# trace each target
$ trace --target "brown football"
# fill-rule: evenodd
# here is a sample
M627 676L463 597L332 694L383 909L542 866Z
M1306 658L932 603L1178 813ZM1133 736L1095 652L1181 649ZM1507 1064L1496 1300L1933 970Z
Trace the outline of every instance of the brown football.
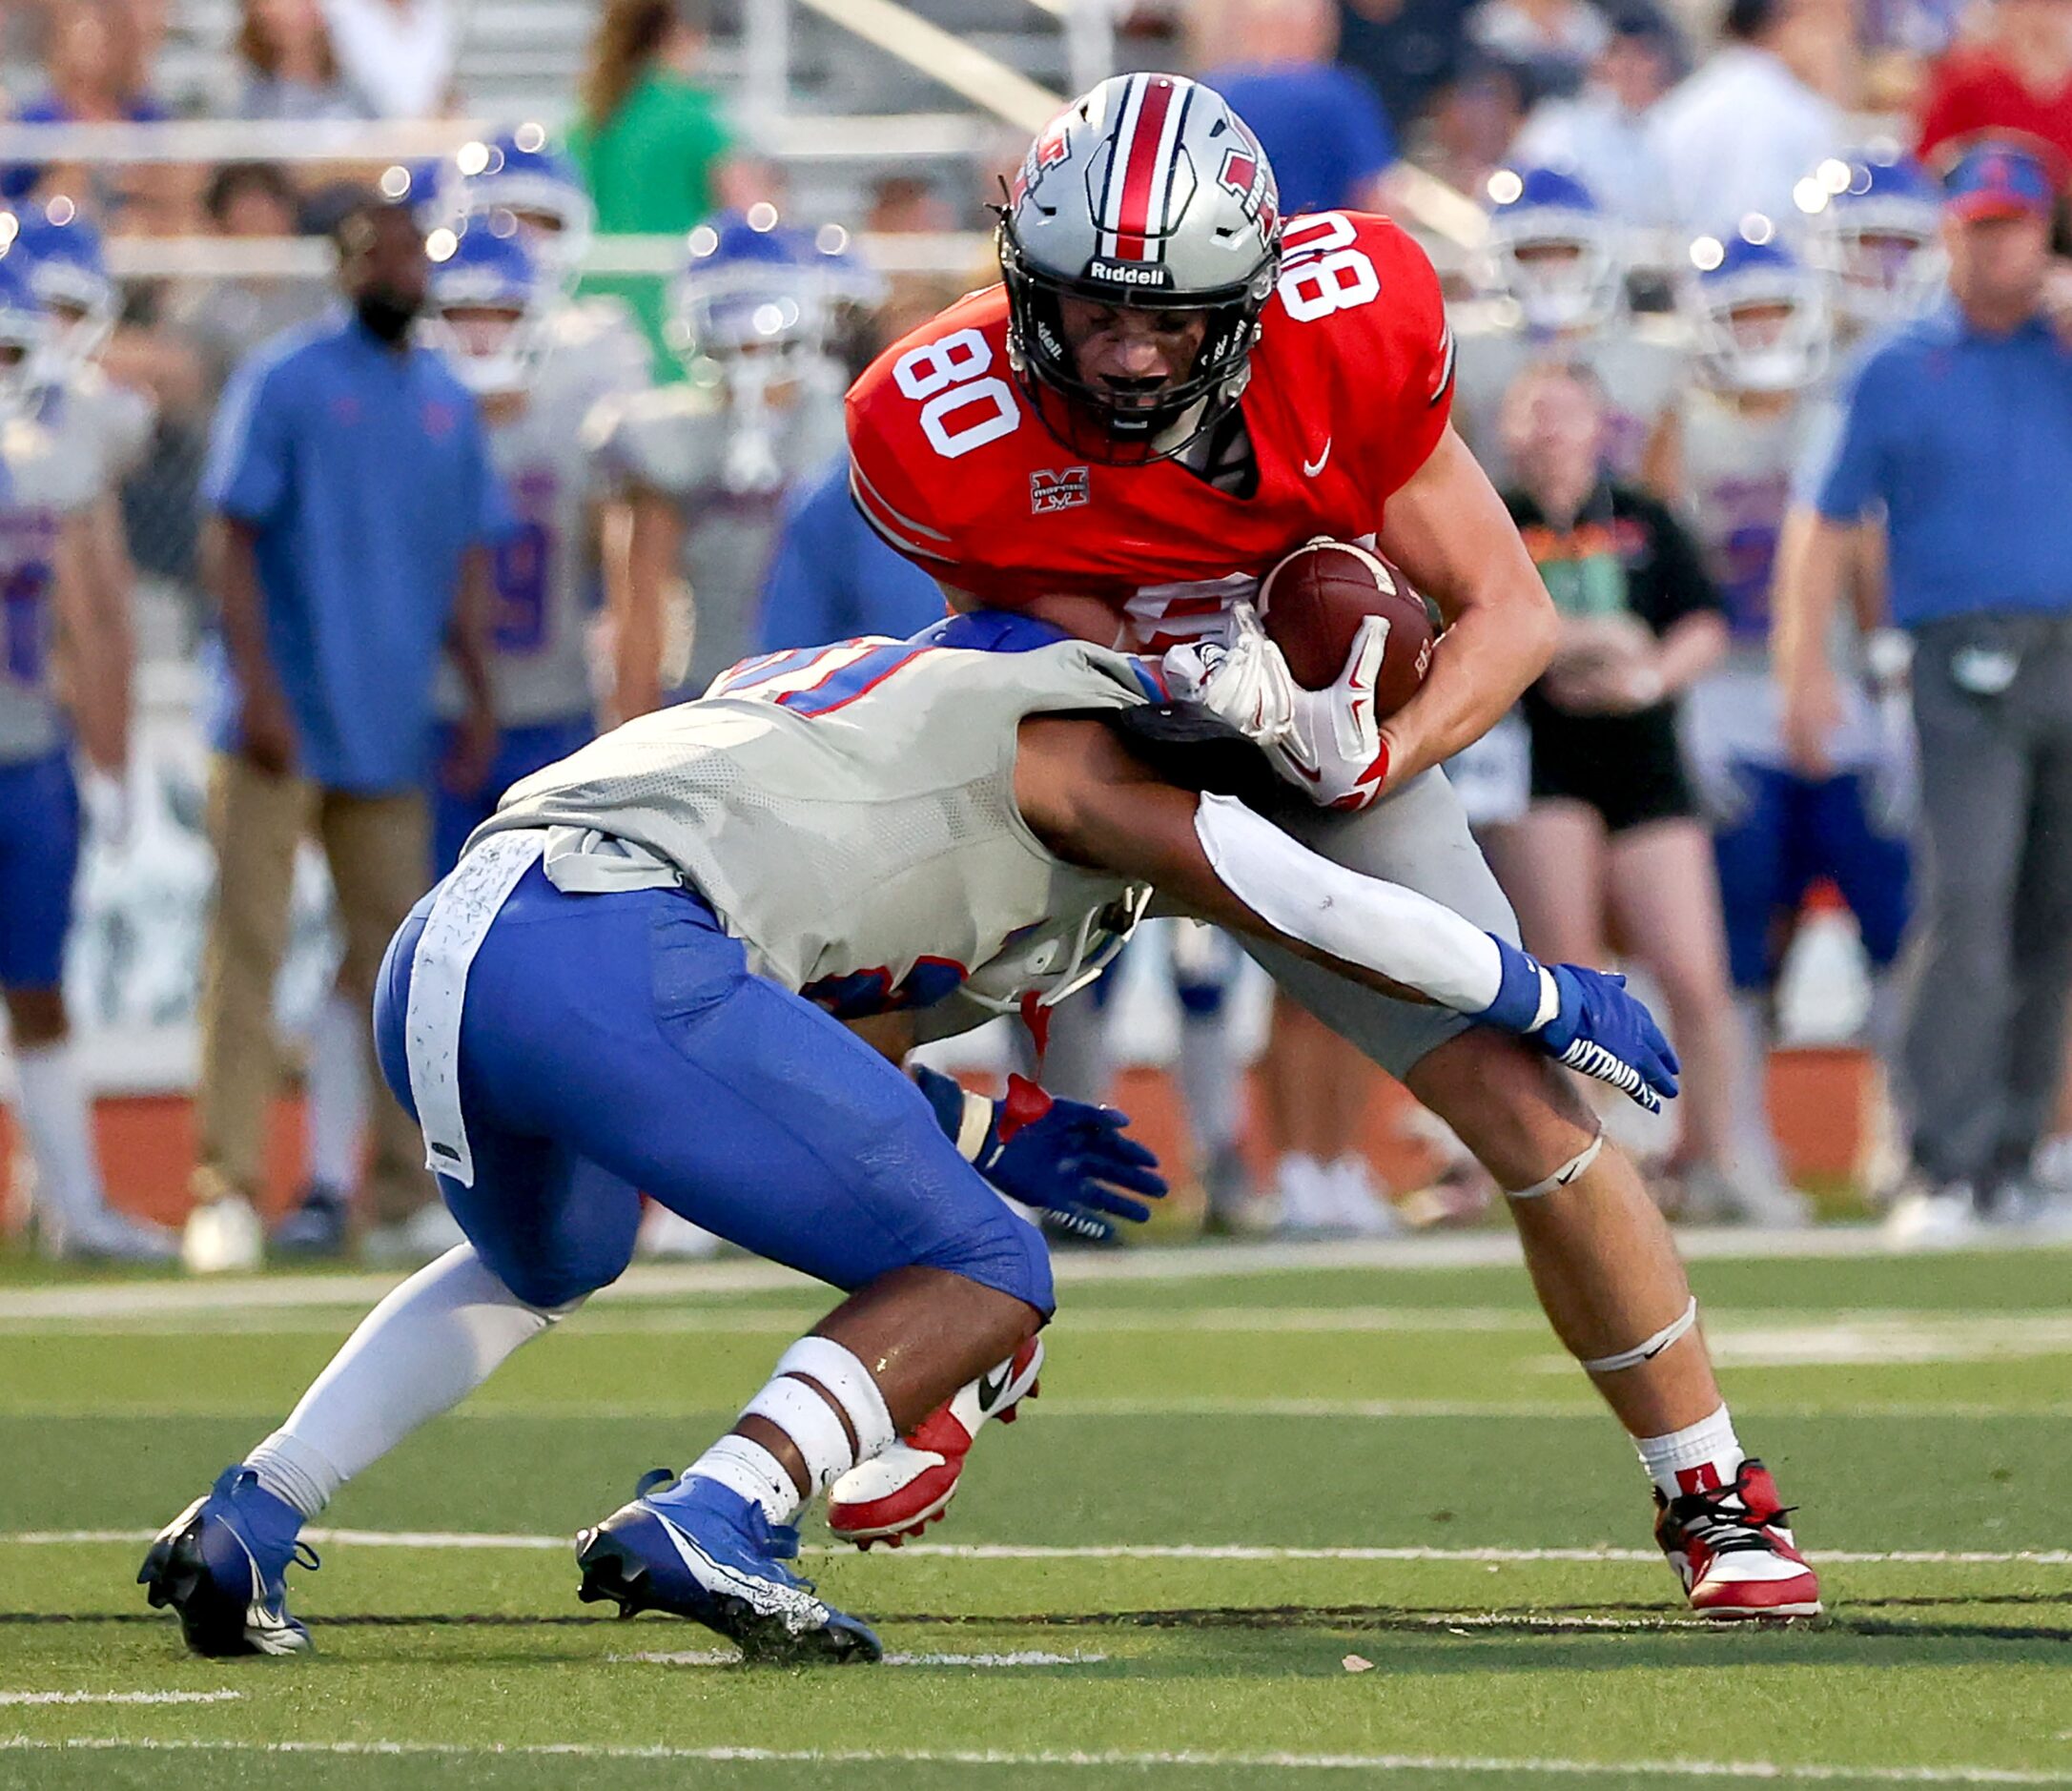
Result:
M1370 614L1387 618L1389 633L1374 693L1377 719L1385 719L1400 710L1416 693L1429 667L1435 640L1429 611L1403 573L1372 550L1343 542L1317 539L1288 554L1262 580L1256 601L1265 631L1280 647L1297 683L1313 690L1334 684L1343 671L1362 620Z

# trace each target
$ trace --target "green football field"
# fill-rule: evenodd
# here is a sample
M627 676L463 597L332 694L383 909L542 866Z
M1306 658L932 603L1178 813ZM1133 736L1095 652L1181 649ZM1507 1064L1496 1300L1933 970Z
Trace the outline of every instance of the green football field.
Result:
M289 1661L197 1661L132 1581L147 1537L276 1422L384 1283L360 1276L209 1285L0 1277L0 1786L892 1788L1339 1786L1664 1785L1715 1779L2072 1786L2072 1251L1702 1260L1692 1270L1745 1441L1772 1464L1826 1579L1830 1615L1815 1624L1719 1630L1689 1619L1650 1537L1647 1490L1629 1448L1544 1329L1515 1264L1323 1268L1313 1251L1134 1252L1071 1267L1041 1397L1015 1427L988 1430L950 1519L900 1553L808 1554L826 1593L877 1622L893 1657L881 1667L784 1673L729 1665L707 1632L652 1616L624 1623L577 1603L569 1539L656 1465L679 1466L724 1426L824 1300L758 1265L640 1270L340 1496L318 1572L290 1577L320 1652Z

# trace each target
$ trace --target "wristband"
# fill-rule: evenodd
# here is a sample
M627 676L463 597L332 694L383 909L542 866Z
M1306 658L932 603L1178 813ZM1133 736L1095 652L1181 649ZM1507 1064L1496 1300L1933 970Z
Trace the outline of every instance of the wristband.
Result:
M1493 1025L1517 1034L1532 1034L1544 1028L1559 1012L1559 988L1552 975L1527 952L1492 934L1501 963L1498 994L1478 1018Z

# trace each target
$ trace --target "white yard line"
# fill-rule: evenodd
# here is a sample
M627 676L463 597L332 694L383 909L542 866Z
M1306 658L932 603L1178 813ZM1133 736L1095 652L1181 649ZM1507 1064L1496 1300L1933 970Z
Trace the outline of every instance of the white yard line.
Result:
M0 1751L135 1751L459 1758L557 1758L718 1763L761 1762L835 1766L856 1764L949 1764L1023 1769L1048 1767L1108 1769L1210 1768L1294 1771L1303 1770L1666 1779L1739 1779L1842 1783L2072 1786L2072 1770L2029 1770L1967 1764L1876 1766L1767 1760L1590 1760L1560 1758L1178 1750L1050 1751L641 1746L583 1743L470 1745L400 1740L291 1741L128 1740L113 1737L55 1740L0 1736Z
M1142 1247L1109 1255L1065 1254L1057 1264L1057 1278L1064 1285L1191 1282L1250 1275L1342 1269L1446 1269L1515 1264L1522 1259L1513 1234L1494 1231L1394 1240L1306 1244L1275 1242L1205 1247ZM83 1283L0 1292L0 1320L105 1317L252 1307L371 1307L403 1277L399 1274L363 1273L168 1282ZM1692 1260L1849 1259L1893 1255L1877 1227L1858 1225L1787 1232L1699 1227L1678 1233L1683 1254ZM599 1301L749 1293L818 1286L790 1270L755 1261L728 1261L709 1264L635 1266Z
M1584 1548L1367 1546L1292 1546L1240 1544L1109 1544L1046 1545L910 1543L900 1553L901 1559L933 1558L977 1561L1167 1560L1181 1561L1632 1564L1660 1562L1657 1550L1607 1546ZM562 1551L574 1547L570 1536L514 1534L371 1531L317 1527L301 1533L313 1545L445 1551ZM2072 1566L2072 1550L1963 1551L1858 1551L1821 1549L1813 1554L1816 1564L1878 1565L2008 1565ZM146 1530L76 1530L0 1533L0 1546L133 1545L152 1541L158 1533ZM808 1545L805 1554L847 1558L853 1552L844 1545Z
M1036 1650L996 1653L886 1653L877 1664L894 1667L959 1667L984 1669L1067 1666L1100 1663L1110 1658L1105 1653L1065 1654ZM739 1667L743 1657L736 1652L722 1650L659 1651L605 1656L606 1662L620 1664L639 1663L679 1667Z
M244 1693L234 1690L195 1691L115 1691L112 1692L0 1690L0 1706L104 1705L184 1705L218 1703L242 1699Z

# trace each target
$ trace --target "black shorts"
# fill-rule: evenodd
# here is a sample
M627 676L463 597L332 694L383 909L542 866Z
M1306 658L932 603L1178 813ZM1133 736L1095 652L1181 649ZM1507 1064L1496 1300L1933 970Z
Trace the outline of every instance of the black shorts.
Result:
M1532 739L1531 792L1533 799L1566 799L1583 802L1600 813L1608 833L1615 834L1651 822L1692 817L1698 813L1676 742L1673 710L1667 705L1631 716L1572 716L1537 702L1528 709Z

